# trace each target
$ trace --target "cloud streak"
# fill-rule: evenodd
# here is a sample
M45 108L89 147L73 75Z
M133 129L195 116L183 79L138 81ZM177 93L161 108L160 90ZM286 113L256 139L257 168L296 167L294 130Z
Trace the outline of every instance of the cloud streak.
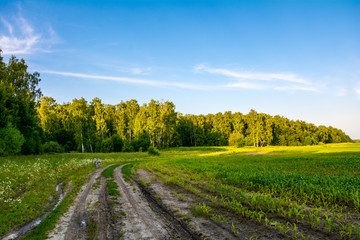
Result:
M296 74L290 73L273 73L251 72L239 72L223 68L211 68L203 64L201 64L194 67L194 73L206 73L219 75L231 78L236 83L230 83L225 86L231 88L255 89L260 90L264 90L268 89L282 91L311 91L316 92L319 90L314 87L312 83Z
M36 33L33 28L26 19L25 20L22 16L18 16L13 24L1 17L1 21L2 23L8 31L8 33L0 35L0 47L5 55L18 54L31 54L37 52L48 52L50 46L56 42L56 33L50 26L49 31L50 39L45 39L40 33Z
M167 82L150 80L134 78L120 77L111 76L95 75L79 73L67 72L54 71L48 70L46 70L41 72L51 74L69 77L81 78L86 79L91 79L104 80L120 82L127 83L142 85L161 87L174 87L186 89L200 90L204 90L209 88L210 87L200 85L188 84L179 83L175 82Z
M67 77L87 79L91 79L111 81L126 83L141 85L145 86L164 87L171 87L184 89L199 90L223 90L238 89L261 90L265 90L290 91L311 91L315 92L318 90L310 86L277 86L269 84L263 84L256 82L240 81L219 85L190 84L175 82L158 81L154 80L135 78L112 76L98 75L79 73L60 71L44 70L43 73L45 73Z
M289 73L261 73L241 72L237 72L226 69L220 68L210 68L202 64L195 66L195 71L198 72L205 72L213 74L217 74L226 76L231 77L243 79L266 81L275 81L277 80L289 82L305 84L309 84L309 82L295 74Z

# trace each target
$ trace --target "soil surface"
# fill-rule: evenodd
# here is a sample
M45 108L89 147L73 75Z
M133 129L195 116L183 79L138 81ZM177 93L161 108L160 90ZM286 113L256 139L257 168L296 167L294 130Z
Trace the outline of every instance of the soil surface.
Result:
M195 216L191 210L197 207L200 202L206 202L206 199L203 199L190 192L185 189L172 185L165 184L164 182L157 180L157 178L154 174L142 169L138 169L137 174L143 181L148 183L148 187L155 194L159 196L161 200L171 211L175 213L177 217L185 219L192 228L193 229L200 234L203 239L221 240L230 239L289 239L281 235L276 232L269 229L262 225L252 221L241 219L239 217L225 209L218 209L216 213L218 215L222 215L227 220L220 223L208 218Z
M114 169L114 180L118 186L119 196L110 196L107 191L107 179L100 174L105 168L99 169L90 176L87 182L80 191L74 202L69 208L68 212L61 217L57 223L55 228L48 234L48 239L63 239L67 240L84 239L172 239L203 239L183 221L178 219L155 197L150 194L140 182L132 178L125 180L121 171L122 165Z
M78 239L90 239L88 232L86 231L87 225L94 214L99 220L99 229L97 235L102 236L106 235L106 228L104 228L104 219L106 219L107 212L105 211L99 214L100 210L106 203L103 196L105 195L106 187L106 181L103 179L101 179L101 174L103 170L108 167L104 167L97 170L90 176L86 184L82 188L74 202L70 207L67 213L60 218L55 227L49 234L49 239L67 239L71 240ZM101 181L101 184L99 188L94 188L93 186L96 181ZM99 206L97 211L93 211L95 210L95 206Z

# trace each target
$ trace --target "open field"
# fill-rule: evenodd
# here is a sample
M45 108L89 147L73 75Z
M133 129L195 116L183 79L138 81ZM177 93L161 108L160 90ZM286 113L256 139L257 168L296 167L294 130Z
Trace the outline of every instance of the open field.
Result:
M174 239L178 238L237 239L360 239L360 143L353 144L334 144L303 147L275 147L255 148L209 147L175 148L162 151L160 156L150 156L145 153L79 154L61 154L4 158L0 158L0 237L43 214L57 202L56 186L60 183L64 193L67 188L69 193L62 202L27 238L32 239L44 239L47 235L60 233L61 222L67 224L62 236L73 237L78 228L79 239L96 239L113 238L130 239L141 238ZM96 157L103 159L102 166L117 164L102 174L100 169L96 175L92 160ZM133 163L122 169L117 166L129 162ZM145 224L136 226L138 218ZM85 219L86 223L83 230L80 222ZM70 216L68 220L60 218L65 214ZM137 209L137 214L133 215L132 209ZM80 221L77 216L85 216ZM104 229L108 224L111 228ZM174 222L170 225L165 223Z

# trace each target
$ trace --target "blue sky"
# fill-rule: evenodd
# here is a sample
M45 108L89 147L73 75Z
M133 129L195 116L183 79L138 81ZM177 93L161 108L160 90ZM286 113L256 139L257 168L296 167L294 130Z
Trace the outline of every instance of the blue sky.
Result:
M0 45L6 62L12 54L27 61L30 72L39 71L42 79L40 86L44 95L53 97L60 103L83 97L90 101L95 97L101 98L104 103L116 104L123 100L137 99L140 104L153 100L169 100L175 103L177 111L186 114L204 114L228 111L248 113L250 109L274 115L278 115L342 129L354 139L360 139L360 1L294 1L98 1L44 1L0 1Z

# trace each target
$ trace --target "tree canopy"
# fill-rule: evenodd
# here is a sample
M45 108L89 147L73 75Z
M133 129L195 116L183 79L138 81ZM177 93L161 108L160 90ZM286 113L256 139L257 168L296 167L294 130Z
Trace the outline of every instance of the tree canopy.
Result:
M19 60L15 56L11 57L8 64L4 64L0 49L0 155L23 154L32 154L41 152L42 143L48 143L43 145L43 149L52 149L55 145L57 150L88 152L137 151L146 151L149 146L160 148L179 146L216 146L231 145L239 147L244 146L252 146L261 147L271 145L294 146L346 142L353 141L342 131L332 127L319 126L299 120L294 121L278 115L274 116L252 110L247 114L230 112L202 115L184 115L175 111L174 102L153 100L140 106L136 100L122 101L117 105L104 104L98 97L89 102L83 98L75 99L68 103L58 104L54 98L43 96L38 85L40 81L40 74L36 72L31 74L27 71L28 67L23 59Z
M89 103L84 99L74 99L71 103L57 104L53 98L44 97L39 100L38 111L44 134L44 138L49 141L56 141L65 146L68 141L73 144L71 149L82 151L101 151L105 142L115 136L117 140L123 142L123 150L128 151L139 150L140 146L144 151L149 145L163 148L177 146L214 146L233 145L238 147L243 146L252 146L261 147L271 145L293 146L346 142L351 141L350 137L340 130L332 127L318 126L301 121L294 121L277 115L273 116L252 110L247 114L229 112L204 115L184 115L176 112L174 103L168 101L158 101L152 100L148 103L140 106L136 100L122 101L116 105L104 104L99 98L95 98Z
M17 154L17 153L28 154L38 153L41 145L41 129L38 120L36 108L36 101L41 95L41 91L38 87L40 80L40 74L36 72L31 74L27 70L28 67L23 59L20 60L13 56L9 60L9 64L4 64L0 49L0 136L0 155Z

